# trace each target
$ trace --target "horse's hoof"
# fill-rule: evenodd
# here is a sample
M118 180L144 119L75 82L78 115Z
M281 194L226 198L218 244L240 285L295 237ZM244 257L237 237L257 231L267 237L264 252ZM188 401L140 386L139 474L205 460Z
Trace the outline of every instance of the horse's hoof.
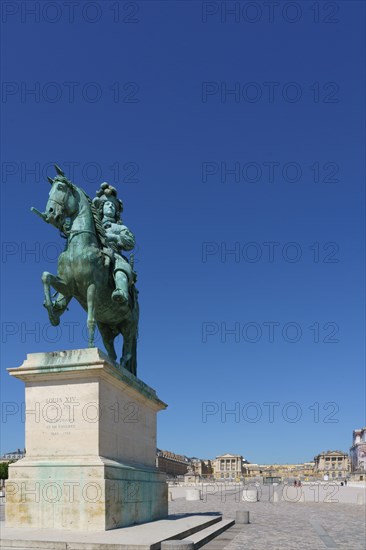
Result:
M59 316L56 316L52 314L49 314L49 319L52 326L58 326L60 324L60 320Z
M60 323L60 315L56 314L54 311L50 310L47 308L48 310L48 314L50 322L52 326L58 326Z

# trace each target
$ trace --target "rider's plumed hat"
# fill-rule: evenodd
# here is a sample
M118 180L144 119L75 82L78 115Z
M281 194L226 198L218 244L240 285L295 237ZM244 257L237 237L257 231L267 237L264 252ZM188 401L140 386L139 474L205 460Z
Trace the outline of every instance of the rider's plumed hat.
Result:
M116 216L118 216L122 213L123 209L123 204L121 200L117 198L117 192L116 188L112 186L105 182L101 184L100 189L96 191L96 196L93 200L93 204L97 207L98 211L101 211L105 202L108 201L112 202L116 208Z

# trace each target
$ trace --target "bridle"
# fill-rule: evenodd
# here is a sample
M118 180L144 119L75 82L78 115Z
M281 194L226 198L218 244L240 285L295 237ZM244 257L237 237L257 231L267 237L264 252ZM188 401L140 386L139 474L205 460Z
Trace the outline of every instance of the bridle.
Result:
M95 232L91 230L72 230L68 231L63 230L63 231L66 236L67 237L63 237L68 239L68 243L69 245L74 236L84 233L89 233L95 236L96 236ZM71 238L70 236L71 234Z

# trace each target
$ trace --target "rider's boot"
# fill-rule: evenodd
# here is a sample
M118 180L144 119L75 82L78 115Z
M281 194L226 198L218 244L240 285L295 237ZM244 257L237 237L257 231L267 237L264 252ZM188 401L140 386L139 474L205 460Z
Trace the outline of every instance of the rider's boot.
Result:
M114 273L115 286L116 287L112 294L112 300L124 306L128 306L129 295L128 294L128 288L129 284L127 275L123 271L119 270Z

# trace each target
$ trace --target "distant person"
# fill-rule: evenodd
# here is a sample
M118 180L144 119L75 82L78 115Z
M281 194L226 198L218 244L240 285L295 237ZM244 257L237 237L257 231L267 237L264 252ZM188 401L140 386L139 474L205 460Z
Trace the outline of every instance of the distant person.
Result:
M347 486L347 480L345 479L344 481L344 485Z
M297 482L298 481L294 480L294 487L297 487Z

